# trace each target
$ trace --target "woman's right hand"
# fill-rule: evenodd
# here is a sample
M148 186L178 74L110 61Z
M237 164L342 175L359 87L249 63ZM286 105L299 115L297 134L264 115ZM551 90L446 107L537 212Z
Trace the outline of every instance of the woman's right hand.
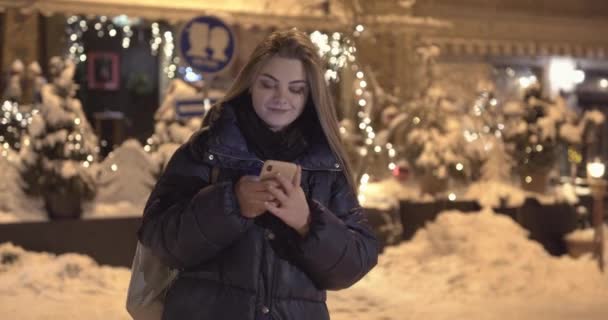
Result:
M269 201L271 202L275 201L275 197L268 191L267 183L263 182L256 176L244 176L240 178L235 187L235 193L240 207L241 215L248 218L254 218L262 214L267 210L264 203Z

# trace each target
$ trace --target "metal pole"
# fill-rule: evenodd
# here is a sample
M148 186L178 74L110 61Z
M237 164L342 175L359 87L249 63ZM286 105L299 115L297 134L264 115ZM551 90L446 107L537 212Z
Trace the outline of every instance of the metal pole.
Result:
M592 217L592 220L594 228L594 255L597 257L600 270L603 272L604 268L604 238L603 215L604 217L603 201L606 189L607 182L599 178L591 178L590 184L592 191L594 202Z

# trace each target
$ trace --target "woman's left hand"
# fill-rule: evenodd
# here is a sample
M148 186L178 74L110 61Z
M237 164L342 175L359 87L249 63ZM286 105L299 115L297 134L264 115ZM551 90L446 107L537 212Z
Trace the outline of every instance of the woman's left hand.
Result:
M275 196L276 200L273 202L265 202L266 209L279 218L285 223L297 231L301 236L305 236L308 232L310 221L310 212L304 191L301 187L301 167L298 166L296 176L293 182L289 181L284 177L278 174L275 178L279 184L280 188L273 185L268 185L268 191Z

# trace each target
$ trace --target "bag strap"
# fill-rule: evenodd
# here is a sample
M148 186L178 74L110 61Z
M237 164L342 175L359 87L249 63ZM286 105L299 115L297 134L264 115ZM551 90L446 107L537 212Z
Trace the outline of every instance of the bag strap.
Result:
M220 168L217 166L213 166L211 170L210 184L214 184L218 179L220 171Z

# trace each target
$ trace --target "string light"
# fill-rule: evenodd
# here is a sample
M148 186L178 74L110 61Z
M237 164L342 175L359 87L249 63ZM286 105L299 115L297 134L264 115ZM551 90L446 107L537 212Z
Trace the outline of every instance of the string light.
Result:
M84 34L88 29L88 25L86 20L79 16L70 16L66 21L66 34L68 42L67 56L76 63L86 61L86 55L84 55L84 47L82 38Z
M2 114L0 118L0 140L7 149L11 148L18 151L21 147L20 141L22 136L27 129L27 125L31 122L32 113L25 113L21 112L18 103L9 101L4 101L1 108Z
M163 64L165 73L166 73L168 78L173 79L175 75L177 68L176 64L172 62L175 47L174 43L174 39L173 35L171 31L165 31L164 34L163 50L164 56L164 60Z
M329 82L335 82L339 81L339 71L344 68L347 63L354 61L354 54L356 50L353 43L350 38L340 33L335 32L330 36L319 31L315 31L310 34L311 41L317 45L319 55L328 63L328 67L325 73L325 79Z
M80 16L72 16L67 19L66 35L68 40L68 51L67 56L77 63L86 61L87 59L83 42L83 35L89 28L89 24L92 24L98 38L103 38L106 34L112 38L117 37L121 31L122 37L122 48L127 49L130 47L133 34L131 25L137 23L137 19L131 19L125 15L121 15L110 19L106 16L100 16L95 18L90 21Z
M162 43L162 38L160 34L160 27L158 22L154 22L151 26L152 37L150 41L151 50L151 54L155 57L158 53L159 48L161 43Z

